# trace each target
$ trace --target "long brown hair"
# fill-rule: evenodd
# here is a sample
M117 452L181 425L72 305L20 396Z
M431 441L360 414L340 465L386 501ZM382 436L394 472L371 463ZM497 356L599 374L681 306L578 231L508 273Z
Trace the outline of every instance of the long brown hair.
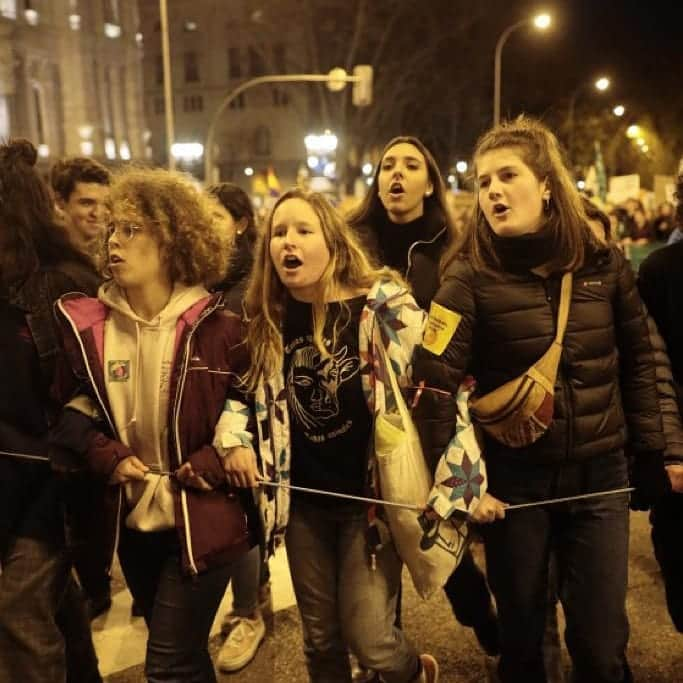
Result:
M504 122L484 133L478 140L473 157L473 167L476 179L477 160L485 153L502 148L513 148L539 181L545 180L550 194L550 200L546 216L546 224L553 233L556 252L548 265L552 270L573 271L581 267L585 259L587 246L600 247L588 224L588 220L582 200L564 160L558 140L552 132L538 120L525 116L521 116L514 120ZM493 246L492 231L480 207L477 194L470 219L462 237L448 249L443 259L444 266L459 256L466 256L477 270L500 271L500 262Z
M0 145L0 282L5 286L18 285L39 268L54 265L68 261L77 262L92 267L89 260L71 245L65 232L55 221L54 204L48 188L35 169L37 151L31 142L25 139L12 139Z
M381 169L381 162L389 150L397 144L405 143L415 146L425 158L429 179L433 186L433 191L431 195L424 198L424 215L429 218L439 219L443 225L448 227L448 233L451 240L456 237L457 229L446 199L446 188L441 174L435 159L429 150L419 138L412 136L398 136L389 141L382 151L379 162L374 171L371 183L366 194L360 204L349 212L347 219L349 225L355 229L371 229L375 226L386 216L387 212L379 197L378 175Z
M283 355L282 329L288 290L279 279L270 255L270 245L274 214L279 206L290 199L300 199L308 203L319 218L325 242L330 253L330 260L320 279L316 298L313 302L313 341L323 357L330 355L323 342L323 334L326 318L326 303L333 300L340 287L360 291L368 290L381 276L402 283L400 276L387 268L379 269L372 266L354 234L340 215L321 194L297 189L292 189L284 193L274 205L262 233L258 237L256 254L245 297L245 309L248 320L247 335L251 358L251 365L246 377L246 385L251 390L255 389L262 377L274 373ZM336 343L339 319L333 324L332 345Z

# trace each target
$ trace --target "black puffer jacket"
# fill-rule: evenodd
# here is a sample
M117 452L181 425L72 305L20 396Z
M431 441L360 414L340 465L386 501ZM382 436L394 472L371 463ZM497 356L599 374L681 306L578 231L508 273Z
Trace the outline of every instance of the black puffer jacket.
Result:
M623 450L627 440L634 454L664 450L664 441L656 389L654 363L646 320L630 267L616 248L594 255L589 263L574 275L574 285L563 353L555 389L554 421L546 434L534 444L524 449L511 449L487 437L485 445L487 457L514 457L521 463L557 463L580 460ZM414 380L454 393L464 374L471 374L478 380L478 390L483 394L522 374L547 351L555 335L561 275L553 275L546 280L529 272L520 275L508 273L494 275L474 271L468 261L458 259L450 265L433 301L463 316L441 357L421 348L416 352ZM426 416L417 407L416 416L422 435L435 458L445 447L452 433L454 406L443 400L441 414Z

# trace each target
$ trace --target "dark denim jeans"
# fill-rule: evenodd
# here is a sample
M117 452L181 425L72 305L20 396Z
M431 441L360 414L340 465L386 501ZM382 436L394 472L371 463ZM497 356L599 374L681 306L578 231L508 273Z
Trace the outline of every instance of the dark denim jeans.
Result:
M394 625L398 592L401 580L402 563L392 543L388 543L376 556L376 569L371 568L365 537L367 518L365 505L353 505L342 508L327 509L295 500L292 506L286 540L288 559L304 633L304 646L311 683L350 683L351 677L347 647L364 667L379 672L386 683L407 683L415 678L419 666L416 651L400 629Z
M500 677L503 683L546 683L543 656L543 641L548 599L548 569L551 550L556 554L560 596L566 619L565 641L572 660L574 682L579 683L619 683L631 679L625 656L629 630L625 607L627 585L629 522L628 495L620 494L559 504L508 511L506 518L484 528L488 578L497 602L501 641ZM523 465L510 459L489 461L490 493L508 503L516 503L625 487L627 480L626 460L620 453L560 467Z
M233 614L244 617L251 617L259 606L259 594L260 578L262 565L261 548L257 545L232 563L232 572L231 576L233 596Z
M231 564L214 568L193 577L182 575L180 565L180 551L176 531L145 533L122 528L119 549L119 556L124 577L136 603L141 609L149 630L145 667L145 673L149 683L214 683L216 679L214 668L208 651L208 638L213 621L230 578Z
M101 681L91 636L90 625L81 590L72 576L70 559L62 543L54 543L29 537L11 538L5 553L0 559L2 570L0 577L0 682L40 683L97 683Z
M652 527L652 538L655 554L663 575L668 609L672 620L677 630L683 634L683 494L677 493L670 493L655 505L651 515Z

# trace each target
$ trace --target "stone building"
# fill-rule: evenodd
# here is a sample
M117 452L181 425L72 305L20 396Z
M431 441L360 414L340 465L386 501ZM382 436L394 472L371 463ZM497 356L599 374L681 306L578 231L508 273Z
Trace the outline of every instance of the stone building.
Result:
M292 2L256 2L252 0L168 0L169 30L176 142L204 144L212 117L227 94L249 79L264 75L302 72L305 68L300 29L291 14ZM310 84L258 84L233 100L220 117L216 130L213 158L221 179L236 182L255 195L264 194L268 177L273 178L273 171L283 187L294 184L299 170L306 157L304 142L311 95ZM155 162L166 163L166 134L165 130L161 36L158 2L140 2L141 28L144 38L145 107ZM183 162L182 157L179 162L198 176L203 178L203 158Z
M144 120L142 73L142 37L140 33L137 0L0 0L0 137L23 136L36 143L44 166L65 155L88 155L110 163L120 160L142 159L152 155L146 144L149 136Z

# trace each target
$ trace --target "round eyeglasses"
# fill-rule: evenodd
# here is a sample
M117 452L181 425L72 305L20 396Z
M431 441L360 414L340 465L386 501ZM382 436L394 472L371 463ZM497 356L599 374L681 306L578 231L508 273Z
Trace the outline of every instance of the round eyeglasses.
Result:
M112 223L107 226L107 240L109 240L115 235L117 235L120 242L123 243L130 242L135 236L139 232L143 230L141 226L131 223Z

